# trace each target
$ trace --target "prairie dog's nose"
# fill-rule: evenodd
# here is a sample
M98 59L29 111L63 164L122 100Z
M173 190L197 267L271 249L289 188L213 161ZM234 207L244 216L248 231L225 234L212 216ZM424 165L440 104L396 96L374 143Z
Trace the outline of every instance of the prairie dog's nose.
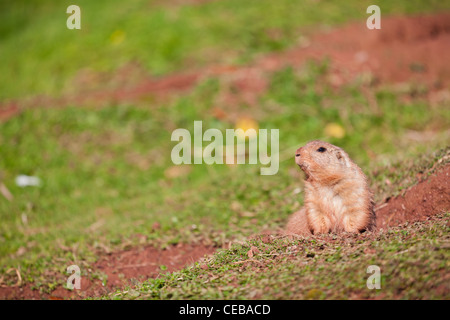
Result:
M295 159L294 159L296 164L300 166L301 163L303 159L301 157L300 149L301 151L300 147L299 150L298 148L295 154Z

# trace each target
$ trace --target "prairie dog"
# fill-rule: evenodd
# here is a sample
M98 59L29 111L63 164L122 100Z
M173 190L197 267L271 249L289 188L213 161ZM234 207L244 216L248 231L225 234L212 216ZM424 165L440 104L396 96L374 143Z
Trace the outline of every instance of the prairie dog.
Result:
M295 162L305 174L305 188L304 207L290 217L286 227L287 233L303 235L334 232L352 232L356 233L371 230L375 227L375 214L373 208L373 202L367 179L362 171L349 157L347 153L340 148L331 144L317 140L313 140L297 150L295 156Z

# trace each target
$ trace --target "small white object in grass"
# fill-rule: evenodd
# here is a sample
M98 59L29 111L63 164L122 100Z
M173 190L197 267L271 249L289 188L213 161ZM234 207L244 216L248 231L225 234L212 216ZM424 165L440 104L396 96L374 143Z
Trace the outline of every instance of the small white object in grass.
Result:
M24 175L20 175L15 178L15 182L17 186L21 187L32 186L40 186L41 184L41 180L37 177Z
M295 188L293 191L293 194L297 194L301 193L302 189L298 187L299 188Z

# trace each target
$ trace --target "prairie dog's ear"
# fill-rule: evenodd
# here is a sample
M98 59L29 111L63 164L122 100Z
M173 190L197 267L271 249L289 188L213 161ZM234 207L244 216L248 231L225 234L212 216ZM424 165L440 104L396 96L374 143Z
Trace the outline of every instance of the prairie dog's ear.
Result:
M337 159L347 167L350 167L350 165L345 154L339 150L336 150L335 154L336 154Z

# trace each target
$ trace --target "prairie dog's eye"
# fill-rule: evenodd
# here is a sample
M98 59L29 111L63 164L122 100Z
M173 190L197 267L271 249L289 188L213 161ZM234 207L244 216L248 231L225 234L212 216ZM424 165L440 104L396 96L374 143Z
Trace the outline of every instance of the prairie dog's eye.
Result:
M318 148L320 149L317 149L318 152L322 152L322 153L326 151L326 148L322 147Z

